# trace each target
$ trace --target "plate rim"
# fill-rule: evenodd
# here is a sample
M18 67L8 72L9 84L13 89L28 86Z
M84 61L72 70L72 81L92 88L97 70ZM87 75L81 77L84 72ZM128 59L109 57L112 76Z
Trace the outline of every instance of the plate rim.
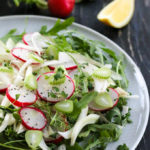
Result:
M133 150L137 147L141 140L146 130L146 126L147 128L150 113L150 109L149 94L147 85L142 73L139 68L137 64L136 64L128 53L116 43L104 35L93 29L91 29L91 28L81 24L75 22L71 25L73 25L78 28L82 28L87 30L88 31L93 33L99 37L103 39L112 45L114 45L118 50L119 51L125 55L126 57L135 68L135 70L139 72L143 81L144 88L145 90L146 102L148 105L146 106L147 110L146 113L147 115L145 119L145 122L141 131L140 130L140 134L136 141L132 147ZM56 21L58 21L56 20L60 18L46 16L38 15L7 15L5 16L0 16L0 21L5 20L16 18L19 19L24 19L22 18L26 19L31 18L49 20ZM63 20L65 19L60 19Z

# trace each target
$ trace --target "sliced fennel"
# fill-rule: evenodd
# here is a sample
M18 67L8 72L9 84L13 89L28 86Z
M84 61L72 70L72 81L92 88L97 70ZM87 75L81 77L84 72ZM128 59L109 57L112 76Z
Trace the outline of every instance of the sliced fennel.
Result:
M72 132L74 127L64 132L58 132L62 137L66 139L70 139L71 137ZM86 117L88 112L88 106L85 108L83 108L77 120L78 121L79 121Z
M24 79L25 71L28 66L32 64L32 60L29 60L25 63L24 63L20 69L14 82L14 84L19 85L17 84L22 84L22 80Z
M0 127L0 133L4 131L6 128L6 127L15 123L15 120L12 114L9 114L7 113Z
M36 78L32 73L32 68L33 67L29 66L26 72L24 83L25 87L30 90L36 90L37 88L37 82Z
M33 54L29 54L29 57L35 61L39 63L43 63L44 61L42 58L37 55Z
M93 124L98 120L100 116L96 114L91 114L85 117L81 120L77 121L74 127L73 126L73 130L71 134L71 145L74 145L77 137L80 132L83 128L84 127L89 124Z
M118 86L115 90L118 92L120 97L127 98L129 98L136 99L140 97L137 95L131 95L123 89L119 87Z
M94 90L100 93L103 92L105 92L108 87L109 87L110 83L109 84L108 80L104 79L100 79L94 78Z
M10 38L9 38L6 43L6 47L10 50L14 48L15 46L15 45L14 41Z
M17 124L14 124L14 131L18 134L22 133L27 130L26 129L20 122L19 124L15 125Z

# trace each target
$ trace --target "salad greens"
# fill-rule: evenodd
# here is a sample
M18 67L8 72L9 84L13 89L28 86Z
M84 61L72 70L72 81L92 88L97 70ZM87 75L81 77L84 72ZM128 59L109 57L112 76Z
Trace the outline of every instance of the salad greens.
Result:
M99 41L89 39L82 34L75 30L67 29L74 21L72 17L64 21L57 20L55 25L49 30L47 26L43 26L39 32L31 33L24 32L20 34L16 34L18 30L14 29L10 30L7 34L0 38L0 46L2 50L0 52L3 62L0 67L0 127L0 149L23 150L35 149L52 150L58 149L63 150L104 150L109 143L117 141L122 133L122 129L127 123L131 123L130 116L131 109L127 105L127 99L132 95L126 91L129 83L125 74L124 56L122 54L118 55L112 50L108 48L105 44ZM127 146L125 144L118 146L117 150L128 150ZM16 5L19 5L21 1L15 1Z

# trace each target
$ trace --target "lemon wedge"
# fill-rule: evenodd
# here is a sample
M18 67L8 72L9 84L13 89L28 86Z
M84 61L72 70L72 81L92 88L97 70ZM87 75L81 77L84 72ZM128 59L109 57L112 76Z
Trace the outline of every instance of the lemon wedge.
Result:
M128 24L132 17L134 13L135 4L135 0L114 0L105 7L98 13L97 17L99 21L103 22L103 23L113 27L116 28L121 28Z

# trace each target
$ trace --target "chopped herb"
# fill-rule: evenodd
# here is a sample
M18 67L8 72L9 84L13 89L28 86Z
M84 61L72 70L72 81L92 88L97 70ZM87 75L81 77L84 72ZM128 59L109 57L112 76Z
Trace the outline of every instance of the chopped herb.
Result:
M52 92L48 92L48 97L57 98L56 94Z
M18 100L20 96L20 94L16 94L15 97L16 100Z
M57 87L52 87L53 90L57 92L59 92L59 88Z
M65 98L69 95L63 91L62 90L61 95L61 96Z

